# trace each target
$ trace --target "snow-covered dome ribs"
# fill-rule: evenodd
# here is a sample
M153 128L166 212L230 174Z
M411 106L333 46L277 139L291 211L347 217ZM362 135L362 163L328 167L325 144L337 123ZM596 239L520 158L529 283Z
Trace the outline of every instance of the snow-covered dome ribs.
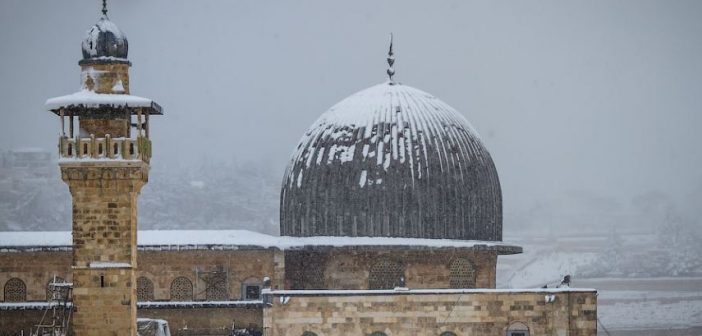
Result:
M120 59L126 62L128 54L128 41L126 35L113 22L108 19L106 15L103 15L96 24L91 27L87 32L82 44L82 48L83 60L116 59Z
M293 155L284 177L281 195L281 235L300 236L367 236L462 239L471 240L500 241L502 234L502 210L500 185L494 163L477 134L461 114L432 95L405 85L387 82L359 92L338 103L320 117L304 135Z

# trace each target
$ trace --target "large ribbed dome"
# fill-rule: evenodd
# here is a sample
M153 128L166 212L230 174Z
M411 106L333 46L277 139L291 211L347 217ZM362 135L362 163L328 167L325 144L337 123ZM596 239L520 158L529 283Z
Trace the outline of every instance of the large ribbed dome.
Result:
M281 235L302 236L365 236L438 238L501 241L502 221L501 188L493 161L476 133L461 114L432 95L405 85L387 82L359 92L338 103L320 117L303 136L285 173L281 194Z

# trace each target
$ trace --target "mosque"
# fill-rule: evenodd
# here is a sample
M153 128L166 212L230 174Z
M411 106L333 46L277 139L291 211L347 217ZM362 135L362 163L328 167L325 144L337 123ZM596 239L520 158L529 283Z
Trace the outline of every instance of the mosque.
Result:
M151 122L165 112L155 100L130 95L127 36L108 17L104 6L103 15L82 41L81 91L47 100L46 107L62 121L58 146L61 179L68 185L73 203L72 232L5 232L0 235L0 334L28 334L41 325L68 323L55 329L70 335L136 335L137 318L166 319L172 335L231 335L242 329L269 336L288 335L312 336L483 335L596 335L597 322L596 290L575 288L519 289L496 289L496 267L499 256L521 253L521 247L502 242L502 195L495 164L480 137L460 113L432 95L394 80L392 42L388 56L388 80L345 98L320 116L297 143L283 178L280 199L280 235L274 236L240 230L220 231L138 231L136 203L141 187L148 182L152 146L150 138Z

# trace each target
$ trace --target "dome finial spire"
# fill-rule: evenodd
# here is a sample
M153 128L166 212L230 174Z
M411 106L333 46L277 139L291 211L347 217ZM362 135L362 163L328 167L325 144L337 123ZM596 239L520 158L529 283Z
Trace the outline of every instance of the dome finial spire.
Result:
M393 49L393 35L394 34L390 33L390 41L387 62L389 66L386 72L389 78L390 83L394 85L394 81L393 77L395 73L395 71L393 67L395 61Z
M102 2L102 12L105 17L107 14L107 2L108 1L104 0Z

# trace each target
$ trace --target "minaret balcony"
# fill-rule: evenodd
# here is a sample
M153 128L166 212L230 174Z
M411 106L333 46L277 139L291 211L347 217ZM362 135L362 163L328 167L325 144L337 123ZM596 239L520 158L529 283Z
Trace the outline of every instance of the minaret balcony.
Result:
M151 142L149 138L143 136L139 136L135 138L112 138L109 134L102 138L98 138L93 135L86 138L77 137L73 138L62 136L59 139L59 156L60 162L86 162L119 161L141 161L149 163L151 155Z

